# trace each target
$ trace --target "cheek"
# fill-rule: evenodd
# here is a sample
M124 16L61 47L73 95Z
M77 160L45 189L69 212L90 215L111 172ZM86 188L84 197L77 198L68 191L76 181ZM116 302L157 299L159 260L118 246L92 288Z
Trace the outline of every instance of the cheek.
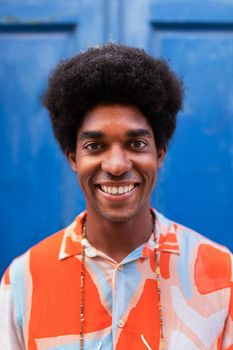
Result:
M83 156L79 156L76 161L77 169L77 173L81 176L89 172L90 172L90 170L92 166L92 164L91 159L87 159L89 158Z
M98 167L96 160L94 160L90 158L86 158L80 157L77 161L77 174L78 180L81 186L90 180L93 175L95 174L96 170Z
M136 162L135 160L135 167L136 167L142 171L143 173L149 177L150 177L156 174L157 172L158 166L156 157L152 156L145 156L139 160L141 161L140 162Z
M141 168L142 174L145 176L146 180L146 181L149 185L151 191L157 181L158 165L156 154L155 156L151 156L145 157L145 158L141 164Z

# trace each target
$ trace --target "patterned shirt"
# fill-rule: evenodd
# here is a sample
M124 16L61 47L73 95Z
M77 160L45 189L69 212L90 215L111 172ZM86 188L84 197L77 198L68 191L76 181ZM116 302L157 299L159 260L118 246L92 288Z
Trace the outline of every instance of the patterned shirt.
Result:
M82 213L65 229L47 238L13 261L3 276L0 294L0 350L79 350L80 314L80 279L82 222L87 213ZM163 315L163 328L166 350L233 350L233 285L232 256L226 248L214 243L197 233L166 218L155 210L156 222L156 232L159 238L160 265L161 271L161 300ZM133 251L119 263L87 243L85 247L85 296L84 349L93 350L159 350L160 328L157 282L155 272L155 243L152 236L147 242Z

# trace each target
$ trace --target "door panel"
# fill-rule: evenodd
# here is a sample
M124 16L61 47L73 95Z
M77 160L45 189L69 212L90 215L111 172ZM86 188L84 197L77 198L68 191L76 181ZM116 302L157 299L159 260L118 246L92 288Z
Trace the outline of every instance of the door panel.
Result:
M152 52L170 59L171 65L176 72L183 78L185 93L185 106L179 117L177 131L170 148L165 166L163 188L163 196L158 204L173 217L197 229L215 239L229 245L229 227L233 204L232 163L233 133L233 110L232 106L233 86L231 77L233 77L233 35L227 32L212 30L208 31L202 30L195 31L188 29L167 31L156 29L154 33L152 45Z
M59 33L25 33L5 34L0 36L0 44L2 49L0 53L0 64L1 68L0 77L3 87L0 91L0 111L3 125L0 130L1 149L6 149L1 159L4 163L4 170L0 175L2 187L1 216L2 231L9 243L8 254L12 253L16 246L24 248L26 239L29 245L36 239L49 230L51 222L56 222L60 211L59 191L53 190L53 184L61 182L61 170L62 164L61 157L53 140L52 133L46 113L41 107L41 97L43 93L48 72L54 65L60 57L64 57L69 53L68 47L70 33ZM39 221L39 233L36 226ZM11 243L15 242L15 246Z

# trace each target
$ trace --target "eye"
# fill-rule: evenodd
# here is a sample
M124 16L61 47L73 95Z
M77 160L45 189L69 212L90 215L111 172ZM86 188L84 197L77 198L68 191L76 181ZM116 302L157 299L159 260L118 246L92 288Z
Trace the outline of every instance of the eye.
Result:
M130 143L130 147L137 150L140 150L146 147L147 145L147 143L143 141L139 140L135 140L137 141L134 141Z
M91 142L93 143L90 143L84 146L84 148L88 150L89 151L93 152L97 152L103 149L103 145L100 145L102 144L95 142Z

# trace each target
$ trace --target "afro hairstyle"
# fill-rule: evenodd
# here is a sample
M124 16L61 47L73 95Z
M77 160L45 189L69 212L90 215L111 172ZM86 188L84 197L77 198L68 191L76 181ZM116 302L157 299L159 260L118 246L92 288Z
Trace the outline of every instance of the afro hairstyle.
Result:
M78 132L87 111L98 105L108 105L115 104L130 105L139 109L147 120L153 131L157 150L166 147L174 132L176 125L176 116L182 105L182 83L169 68L164 60L151 57L142 49L134 48L122 45L109 43L104 45L88 49L84 52L78 54L67 60L61 61L49 77L48 87L43 99L44 105L48 109L55 136L63 152L75 152Z

